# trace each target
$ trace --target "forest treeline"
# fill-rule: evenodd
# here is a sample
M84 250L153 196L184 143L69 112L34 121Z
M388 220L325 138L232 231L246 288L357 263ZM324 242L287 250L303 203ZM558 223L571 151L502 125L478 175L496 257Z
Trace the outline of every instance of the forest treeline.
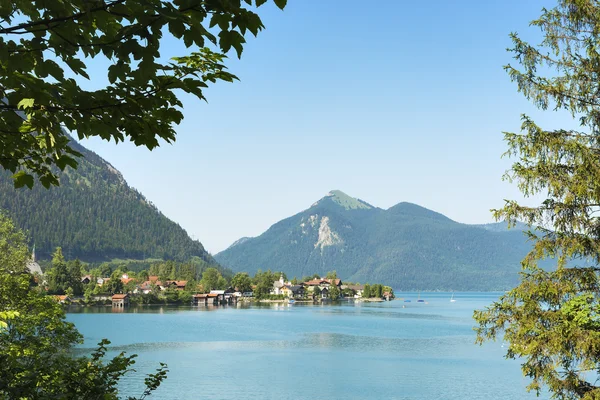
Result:
M67 258L77 258L88 261L101 261L115 259L156 259L184 261L193 257L198 257L208 263L215 263L199 241L192 240L183 228L166 217L138 191L130 187L114 167L97 155L73 141L71 146L84 155L77 169L67 169L63 172L56 170L61 186L47 189L37 184L31 189L20 190L14 188L10 172L0 170L0 209L4 209L17 226L28 231L30 246L35 245L38 258L49 259L55 248L60 246Z

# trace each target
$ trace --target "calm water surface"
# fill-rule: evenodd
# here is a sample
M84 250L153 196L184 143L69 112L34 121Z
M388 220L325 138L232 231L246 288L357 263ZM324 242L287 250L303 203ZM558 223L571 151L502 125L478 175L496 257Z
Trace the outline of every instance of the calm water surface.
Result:
M274 399L280 400L317 399L532 399L536 396L525 392L527 380L522 377L518 362L505 360L501 341L480 347L474 344L472 312L491 303L499 294L455 294L456 303L449 303L450 294L428 293L420 295L428 304L416 303L417 294L398 294L412 303L401 301L331 305L277 305L243 308L171 308L163 307L130 309L123 313L114 313L109 309L77 309L67 315L85 337L84 349L90 349L103 338L110 338L113 352L124 351L140 355L135 366L138 372L127 376L123 381L122 394L139 396L143 383L143 375L154 371L160 362L167 363L170 371L167 379L152 398L157 399L221 399L225 400Z

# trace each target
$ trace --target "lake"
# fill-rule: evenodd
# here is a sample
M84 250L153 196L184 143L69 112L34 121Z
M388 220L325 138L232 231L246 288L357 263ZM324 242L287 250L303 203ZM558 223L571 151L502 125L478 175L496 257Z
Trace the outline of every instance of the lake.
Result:
M421 293L427 304L416 303L417 294L402 293L397 296L413 300L410 304L399 300L381 303L345 303L334 305L271 304L267 306L192 308L147 307L129 309L122 313L113 313L110 308L71 309L68 317L85 337L84 348L90 349L103 338L110 338L112 350L138 354L135 373L128 375L122 382L122 395L139 395L143 386L143 374L154 371L160 362L167 363L170 371L166 380L151 399L218 399L227 400L272 399L282 400L301 399L518 399L537 398L524 390L529 381L522 376L518 362L504 359L505 349L500 341L480 347L474 344L472 311L493 302L500 294L480 293L456 293L454 304L447 293Z

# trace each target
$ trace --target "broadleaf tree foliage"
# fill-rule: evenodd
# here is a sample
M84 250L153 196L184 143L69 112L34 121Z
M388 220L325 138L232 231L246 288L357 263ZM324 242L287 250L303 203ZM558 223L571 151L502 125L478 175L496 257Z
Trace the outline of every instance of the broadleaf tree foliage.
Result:
M546 197L538 207L528 207L508 200L503 208L495 211L496 218L514 223L519 219L537 228L528 234L533 243L533 249L524 260L521 283L486 309L476 312L478 342L502 337L508 344L507 357L522 359L522 372L532 380L528 388L535 391L548 390L555 399L600 399L600 386L596 378L600 368L600 233L600 136L600 4L595 0L559 0L555 8L543 10L540 18L531 23L542 31L543 39L540 45L531 45L515 34L511 34L514 46L511 50L520 67L505 67L520 92L543 110L552 109L570 113L578 129L549 128L540 126L527 116L523 116L522 133L505 133L509 148L507 154L517 159L506 177L516 182L524 195ZM538 262L545 257L554 260L556 266L552 269L539 269Z
M118 142L128 139L137 145L153 149L162 141L173 142L176 136L174 126L183 120L182 105L176 93L183 91L204 100L203 88L217 81L232 81L237 78L227 71L223 63L227 53L232 49L241 57L247 33L256 35L265 27L255 9L265 4L267 0L20 0L0 1L0 111L0 166L12 172L15 185L32 187L36 178L46 187L60 184L52 168L76 167L79 153L71 148L63 127L77 135L80 139L94 136ZM190 53L164 61L161 57L161 45L168 35L184 42ZM90 75L87 66L96 58L107 58L111 63L103 77ZM107 87L95 90L85 89L84 80L106 79ZM272 0L280 9L285 8L286 0Z
M121 378L132 371L136 356L122 353L110 359L105 357L110 341L103 339L89 357L80 357L73 354L74 346L83 342L83 338L72 323L66 321L65 310L53 296L49 296L38 286L33 286L33 278L25 267L29 257L25 234L17 228L8 217L0 212L0 400L21 399L119 399L118 385ZM145 376L143 392L137 397L129 397L129 399L144 399L151 395L167 377L167 366L161 363L155 373ZM62 256L58 250L55 257L57 263L63 262Z

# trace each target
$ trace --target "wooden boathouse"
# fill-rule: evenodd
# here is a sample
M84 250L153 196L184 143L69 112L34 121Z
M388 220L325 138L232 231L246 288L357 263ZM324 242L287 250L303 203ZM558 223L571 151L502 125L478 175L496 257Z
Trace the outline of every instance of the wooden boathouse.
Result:
M206 305L204 306L212 305L216 305L221 304L220 301L220 295L211 293L207 293L209 294L196 294L192 296L192 304L193 306L197 306Z
M129 305L129 295L127 294L114 294L112 297L112 307L117 308L122 308Z

